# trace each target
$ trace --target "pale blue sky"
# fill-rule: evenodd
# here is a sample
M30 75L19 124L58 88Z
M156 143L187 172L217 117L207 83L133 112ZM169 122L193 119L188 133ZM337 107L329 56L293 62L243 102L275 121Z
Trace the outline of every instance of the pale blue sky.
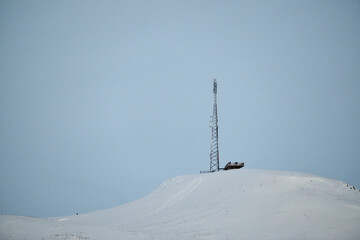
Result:
M41 217L67 215L112 207L144 196L158 186L165 179L179 175L194 174L209 168L210 118L212 111L212 77L218 78L218 93L220 149L220 161L222 166L229 161L245 161L245 168L258 168L306 172L341 180L360 188L360 1L0 1L0 214L28 215Z

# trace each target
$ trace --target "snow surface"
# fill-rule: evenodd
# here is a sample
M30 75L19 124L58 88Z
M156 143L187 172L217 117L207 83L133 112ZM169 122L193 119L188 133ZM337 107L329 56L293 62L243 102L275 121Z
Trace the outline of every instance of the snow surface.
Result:
M38 218L4 215L0 216L0 239L60 240L71 239L96 239L100 240L115 239L131 239L138 240L157 239L161 240L176 239L182 240L193 239L332 239L360 239L360 191L345 183L339 181L302 173L259 170L252 170L241 169L207 174L180 176L167 180L154 191L142 199L114 208L77 215L58 218Z

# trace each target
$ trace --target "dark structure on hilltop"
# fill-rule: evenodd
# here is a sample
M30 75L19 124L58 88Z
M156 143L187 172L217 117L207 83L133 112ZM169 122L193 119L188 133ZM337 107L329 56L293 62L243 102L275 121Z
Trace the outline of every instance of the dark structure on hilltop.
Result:
M220 168L219 159L219 148L218 137L219 129L218 124L217 103L217 80L213 78L213 93L214 99L213 110L213 114L210 121L212 125L210 126L212 129L212 133L210 147L210 171L201 171L201 173L209 172L213 172L221 170L227 170L238 169L244 167L244 163L233 162L228 162L224 168Z
M235 163L228 162L224 168L224 170L228 170L237 169L244 167L244 163L233 162Z

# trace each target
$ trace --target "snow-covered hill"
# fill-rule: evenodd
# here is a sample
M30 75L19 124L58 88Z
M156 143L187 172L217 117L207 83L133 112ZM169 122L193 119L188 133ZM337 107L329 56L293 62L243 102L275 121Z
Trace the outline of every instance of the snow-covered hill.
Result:
M153 239L182 239L288 239L360 239L360 191L343 182L301 173L258 170L249 170L241 169L231 171L206 174L175 177L164 182L161 186L144 198L115 208L67 217L42 219L38 218L11 216L0 216L0 239L96 239L100 240L113 239L134 239L138 240Z

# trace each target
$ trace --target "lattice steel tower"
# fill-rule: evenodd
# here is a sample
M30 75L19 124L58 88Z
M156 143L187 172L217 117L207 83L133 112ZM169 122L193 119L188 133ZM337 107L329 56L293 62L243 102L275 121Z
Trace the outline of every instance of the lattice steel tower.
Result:
M218 125L217 104L217 83L216 79L213 79L213 93L214 97L213 114L211 117L211 120L212 126L210 126L212 129L212 134L210 148L210 172L220 171L219 170L219 155L218 134Z

